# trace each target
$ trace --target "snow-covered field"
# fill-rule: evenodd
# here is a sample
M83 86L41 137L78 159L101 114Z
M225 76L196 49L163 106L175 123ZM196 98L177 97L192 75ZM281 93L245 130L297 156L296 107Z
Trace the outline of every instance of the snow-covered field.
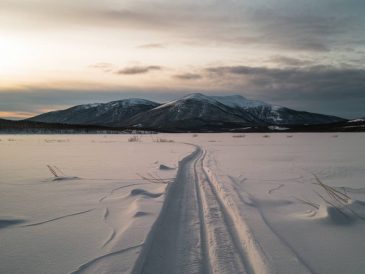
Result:
M130 135L0 135L0 273L223 273L365 273L365 262L362 257L365 252L365 134L283 134L165 134L141 136L140 142L128 142Z

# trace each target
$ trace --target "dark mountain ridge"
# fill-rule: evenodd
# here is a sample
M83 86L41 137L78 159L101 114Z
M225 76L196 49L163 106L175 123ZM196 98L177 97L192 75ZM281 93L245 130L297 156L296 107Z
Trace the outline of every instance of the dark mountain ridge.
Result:
M47 123L52 123L92 125L127 128L136 128L175 132L200 131L225 131L238 130L244 128L263 128L271 126L295 126L328 124L346 122L347 120L339 117L294 110L284 107L273 105L260 101L247 99L241 95L225 96L208 96L198 93L194 93L179 99L162 104L142 99L128 99L101 104L91 104L75 106L64 110L48 112L26 120Z

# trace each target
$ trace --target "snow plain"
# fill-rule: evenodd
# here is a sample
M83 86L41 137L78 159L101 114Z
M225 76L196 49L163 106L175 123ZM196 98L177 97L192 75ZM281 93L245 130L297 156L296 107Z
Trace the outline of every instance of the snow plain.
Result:
M0 135L0 273L360 273L365 273L364 255L365 249L365 157L364 134L347 133L295 134L278 133L274 134L174 134L142 135L140 142L128 142L130 135ZM50 165L59 177L55 179L46 165ZM175 142L156 142L161 139Z

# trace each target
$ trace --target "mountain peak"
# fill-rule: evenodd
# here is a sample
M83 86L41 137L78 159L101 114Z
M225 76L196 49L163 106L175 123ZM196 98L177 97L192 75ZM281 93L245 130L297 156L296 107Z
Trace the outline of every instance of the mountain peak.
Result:
M185 104L187 102L185 101L191 100L195 101L204 102L217 103L217 101L213 99L209 96L205 95L201 93L191 93L179 99L174 100L161 105L156 108L159 109L173 106L180 107L180 106Z
M268 106L270 105L266 103L261 101L248 99L241 95L230 95L226 96L211 96L211 98L221 103L230 107L237 108L253 108L263 106Z
M252 108L264 106L270 106L270 105L264 102L256 100L251 100L241 95L235 94L237 95L215 96L211 96L205 95L201 93L193 93L185 96L179 100L175 100L170 103L182 102L180 101L191 100L195 100L208 102L213 103L217 103L217 102L229 107L236 108ZM274 106L278 109L279 107Z
M131 106L143 104L146 105L158 105L158 104L152 101L144 99L136 98L127 98L129 99L124 99L110 102L105 104L117 105L118 104L124 106Z
M192 93L190 94L189 94L185 96L182 98L181 99L181 100L188 99L196 99L200 100L205 99L209 99L209 97L201 93Z

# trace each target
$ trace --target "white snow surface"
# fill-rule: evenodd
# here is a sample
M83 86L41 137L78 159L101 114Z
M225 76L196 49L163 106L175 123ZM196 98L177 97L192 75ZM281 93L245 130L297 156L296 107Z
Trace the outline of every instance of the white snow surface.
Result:
M271 130L288 130L289 128L277 126L269 126L268 128Z
M273 134L174 134L142 135L139 142L128 142L129 135L0 135L0 190L2 194L0 201L0 273L237 273L364 273L365 232L365 150L363 133L350 133L294 134L277 133ZM47 165L59 176L54 178ZM156 142L162 139L175 142ZM161 165L172 168L160 169Z
M172 143L154 143L151 138L156 136L146 136L144 142L128 142L129 135L114 136L90 135L56 135L20 136L2 135L0 143L0 192L4 194L0 200L0 273L72 273L116 273L129 273L147 234L158 214L163 201L166 184L144 181L140 176L172 179L176 176L176 170L159 170L161 164L175 168L179 160L192 151L193 147ZM55 179L46 165L51 165L60 176Z
M358 118L360 119L354 119L347 122L349 123L363 122L365 121L365 119L364 119Z

